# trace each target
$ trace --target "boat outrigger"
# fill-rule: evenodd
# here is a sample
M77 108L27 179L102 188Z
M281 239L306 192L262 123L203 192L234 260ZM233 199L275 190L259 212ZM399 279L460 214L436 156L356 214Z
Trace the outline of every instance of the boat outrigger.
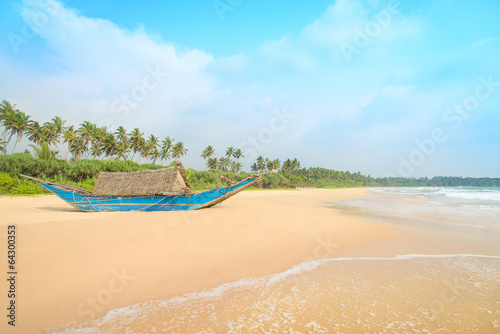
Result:
M261 174L253 175L235 184L230 183L225 187L217 188L197 193L192 192L187 180L183 165L179 162L174 166L156 170L149 170L125 173L101 172L92 191L65 184L51 182L24 175L20 176L43 183L42 186L58 196L72 206L83 211L95 212L112 211L164 211L193 210L211 207L223 201L262 180Z

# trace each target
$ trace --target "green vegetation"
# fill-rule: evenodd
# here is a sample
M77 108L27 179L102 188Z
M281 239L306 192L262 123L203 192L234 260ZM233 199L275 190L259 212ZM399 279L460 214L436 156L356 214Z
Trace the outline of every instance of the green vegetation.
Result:
M397 177L376 179L379 186L390 187L427 187L425 186L434 187L456 187L460 186L471 187L489 187L500 186L500 178L477 178L465 177L467 178L459 177L446 177L441 176L437 177L434 177L430 179L426 177L420 178L407 178Z
M50 181L68 184L91 190L100 172L129 172L148 169L166 168L165 166L153 164L139 164L133 161L111 160L93 160L83 159L69 162L61 159L52 159L46 160L34 157L27 153L17 153L0 156L0 194L40 194L45 192L39 183L19 177L20 173ZM310 187L319 188L326 188L406 186L500 186L500 179L480 178L436 177L431 179L425 178L413 179L405 178L374 178L357 173L344 172L320 168L308 168L294 169L293 164L287 164L297 159L285 161L276 174L269 174L263 175L263 181L254 186L259 189L284 189ZM188 180L193 190L197 191L226 186L225 182L220 179L222 175L235 183L251 175L244 172L237 173L225 172L217 169L202 171L187 169L186 172ZM265 167L262 171L268 171Z
M121 125L113 132L86 121L77 126L73 125L66 126L66 121L57 116L42 125L5 100L0 105L0 188L0 194L41 194L45 190L36 182L20 178L20 173L50 181L74 185L91 191L100 172L131 172L140 170L164 168L173 159L177 160L189 152L181 140L177 142L168 136L160 142L159 138L152 134L146 137L137 127L129 133ZM500 186L500 179L447 177L423 178L374 178L357 173L344 172L321 168L303 168L297 158L284 160L283 164L279 159L270 159L259 156L251 166L251 172L258 173L274 170L278 173L263 175L263 181L254 187L261 189L284 189L308 187L323 188L420 186ZM201 156L206 162L206 171L198 171L187 169L186 174L191 187L197 191L224 186L222 176L235 183L251 175L242 170L240 159L244 157L244 152L231 146L225 152L221 157L216 157L214 147L210 145L203 150ZM20 152L24 136L30 141L33 152L14 153L16 149ZM7 147L13 138L15 140L11 154L7 154ZM59 155L61 144L65 144L64 159ZM145 159L148 163L138 164Z
M35 185L29 184L30 182L16 178L11 178L8 174L4 173L0 173L0 194L37 194L42 192L41 186L38 185L38 187Z

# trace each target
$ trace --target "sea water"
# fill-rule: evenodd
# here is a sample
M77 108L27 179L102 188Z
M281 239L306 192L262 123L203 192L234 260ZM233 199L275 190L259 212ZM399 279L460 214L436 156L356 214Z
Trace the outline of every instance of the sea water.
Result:
M464 224L477 227L500 229L500 187L402 187L400 188L375 188L371 189L372 196L344 200L331 205L335 208L340 209L345 213L362 216L369 218L381 219L385 222L407 222L409 217L417 224L422 223L437 222L455 224Z

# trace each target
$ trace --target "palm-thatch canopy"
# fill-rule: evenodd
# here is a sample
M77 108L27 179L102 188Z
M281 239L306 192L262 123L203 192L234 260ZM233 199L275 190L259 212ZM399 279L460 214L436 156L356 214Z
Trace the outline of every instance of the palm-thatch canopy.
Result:
M134 172L101 172L93 188L92 195L99 196L142 196L167 195L188 194L192 193L191 189L187 181L185 172L182 163L178 162L176 166L155 170L146 170Z

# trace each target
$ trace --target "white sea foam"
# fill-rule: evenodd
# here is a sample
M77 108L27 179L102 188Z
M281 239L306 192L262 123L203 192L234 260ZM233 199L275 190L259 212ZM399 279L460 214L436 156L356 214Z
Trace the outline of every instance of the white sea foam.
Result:
M438 193L451 198L470 200L485 201L495 201L500 202L500 190L493 190L489 188L482 189L480 188L443 188L438 191Z
M325 261L323 260L316 260L308 262L302 263L291 268L281 273L271 276L267 281L268 284L272 284L299 273L309 271L314 269L322 263Z
M500 259L500 256L469 254L406 254L402 255L398 255L394 257L357 257L335 258L316 260L299 264L281 273L270 276L267 281L267 284L273 284L291 276L312 270L323 264L332 262L343 261L386 261L409 260L417 258L483 258Z
M418 219L428 221L449 222L455 224L462 224L487 228L500 229L500 187L421 187L417 188L375 188L371 190L375 193L382 194L381 196L365 197L363 201L352 199L343 200L333 204L345 207L352 207L365 212L382 215L386 218L396 218L400 221L404 221L404 218ZM407 198L415 200L408 202ZM405 217L400 215L405 212ZM422 205L415 205L416 202Z
M114 328L122 328L128 323L147 320L147 315L161 309L167 310L173 307L181 306L190 308L192 303L208 301L209 302L218 300L228 291L233 292L248 289L256 291L260 290L262 295L267 298L266 287L288 279L295 275L299 276L304 273L315 269L321 266L337 262L360 261L409 261L421 259L448 259L459 265L463 265L467 268L476 270L480 267L483 272L485 267L472 261L461 261L475 259L489 259L500 260L500 256L473 254L402 254L394 257L354 257L336 258L317 260L297 265L281 273L260 278L243 279L232 283L222 284L215 288L192 293L162 301L149 301L111 310L103 317L94 321L90 327L71 329L56 333L71 333L78 334L105 333L99 327L105 324ZM235 334L248 319L233 320L232 324L228 321L226 329ZM322 327L312 319L305 326L311 330L323 331ZM199 314L189 316L195 321ZM261 315L255 314L256 318ZM283 312L282 316L287 317Z
M478 201L495 201L500 202L500 187L398 187L394 188L372 188L371 191L382 193L388 193L406 196L418 196L426 198L441 197L447 197L451 199L477 200Z
M235 282L227 283L218 286L214 288L210 289L203 290L199 292L195 292L172 298L163 302L171 304L174 303L184 303L190 301L202 299L208 299L217 298L221 296L229 290L241 289L245 289L254 287L260 285L264 282L265 278L244 278L246 279L241 279Z

